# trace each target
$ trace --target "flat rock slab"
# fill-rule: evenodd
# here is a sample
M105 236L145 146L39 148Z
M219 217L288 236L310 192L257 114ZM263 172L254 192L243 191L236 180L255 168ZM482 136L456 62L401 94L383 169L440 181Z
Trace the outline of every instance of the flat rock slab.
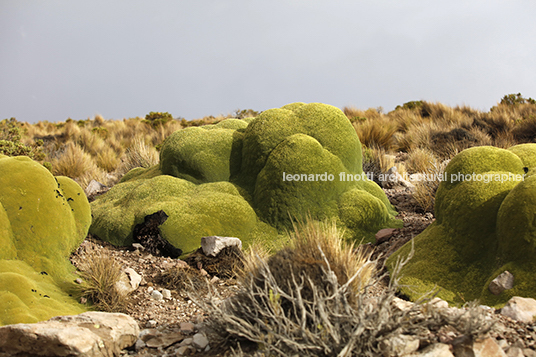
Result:
M35 356L83 356L88 357L119 356L122 349L132 346L138 340L139 328L136 322L132 317L121 313L87 312L79 315L67 316L57 316L47 321L31 324L17 324L0 327L0 352L16 355Z
M238 247L240 250L242 247L242 243L240 239L235 237L207 236L209 237L202 237L201 241L201 245L203 252L206 256L214 257L218 255L220 251L227 247L234 246Z
M502 315L506 316L514 320L524 322L526 323L533 322L536 315L536 300L531 298L526 298L515 296L510 299L500 311Z

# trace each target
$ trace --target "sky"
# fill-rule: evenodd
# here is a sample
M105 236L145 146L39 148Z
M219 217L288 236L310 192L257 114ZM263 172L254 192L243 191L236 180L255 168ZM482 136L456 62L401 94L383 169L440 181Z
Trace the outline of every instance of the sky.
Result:
M525 97L536 97L536 2L532 0L369 0L285 0L158 0L148 1L0 0L0 119L13 117L31 123L39 121L60 122L68 119L87 119L99 114L108 119L142 117L152 111L170 112L176 118L195 119L210 115L230 114L239 109L266 110L294 102L321 102L339 107L352 106L361 109L381 107L387 112L408 101L421 100L444 103L451 106L466 105L486 112L506 94L520 93Z

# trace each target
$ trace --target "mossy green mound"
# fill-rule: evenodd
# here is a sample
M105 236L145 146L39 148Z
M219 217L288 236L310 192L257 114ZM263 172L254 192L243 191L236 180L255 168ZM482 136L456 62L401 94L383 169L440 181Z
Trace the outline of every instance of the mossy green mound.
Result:
M27 157L12 157L1 156L0 161L0 238L1 249L0 254L0 324L16 322L33 322L51 317L60 313L68 313L82 310L77 307L76 301L60 290L72 288L74 267L69 263L69 255L86 237L91 221L90 206L84 193L78 184L66 177L54 177L47 169ZM39 299L33 295L32 289L48 296Z
M358 241L371 241L379 228L400 226L402 222L392 219L396 213L379 187L362 174L361 159L361 145L354 129L342 111L332 106L316 103L293 103L278 109L270 109L247 121L230 118L215 125L187 128L173 133L164 143L161 150L159 167L133 170L126 175L118 185L92 203L94 219L91 229L92 233L116 245L131 244L134 227L143 221L145 216L162 209L170 217L160 228L163 237L186 253L198 247L202 236L211 235L231 235L239 237L247 243L256 239L266 240L275 238L281 230L290 227L290 217L337 218L341 226L347 229L347 236ZM347 175L360 179L348 181ZM287 174L293 175L289 181Z
M84 308L65 292L61 290L50 275L46 275L36 271L25 262L18 260L0 260L0 326L3 325L19 323L32 323L45 320L58 315L65 315L78 314L84 312Z
M441 182L436 195L436 221L413 240L414 246L414 256L402 270L403 292L411 298L416 299L436 286L440 288L439 296L453 304L478 299L483 303L495 306L501 305L514 295L536 297L536 284L532 278L536 270L536 229L533 222L536 222L536 176L523 177L529 165L536 163L536 144L506 150L493 147L476 147L465 150L452 159L446 169L446 181ZM506 269L515 275L515 287L495 297L488 289L489 283ZM388 265L392 269L397 259L407 256L411 249L411 241L389 258Z

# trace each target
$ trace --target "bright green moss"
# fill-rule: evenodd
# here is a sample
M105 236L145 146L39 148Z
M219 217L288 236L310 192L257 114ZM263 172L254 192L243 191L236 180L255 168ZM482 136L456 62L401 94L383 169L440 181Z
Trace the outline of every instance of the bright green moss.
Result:
M254 204L258 209L261 217L269 223L280 228L289 226L290 217L304 217L309 214L320 219L337 216L338 212L337 204L339 196L347 189L348 184L335 179L333 174L345 170L341 160L324 148L315 138L302 134L296 134L289 137L277 146L271 153L265 165L258 176L254 193ZM298 181L288 181L288 175L303 175ZM329 180L328 175L332 175L333 179Z
M185 252L190 252L198 248L202 236L216 235L239 236L245 241L252 239L250 232L260 223L251 207L242 197L235 186L228 182L220 182L197 185L185 180L165 175L161 175L151 179L131 181L119 184L92 204L93 212L95 219L90 231L99 237L113 244L124 246L132 243L132 233L135 226L144 221L144 217L160 210L164 211L170 217L160 228L163 238Z
M81 313L84 309L61 288L69 290L72 286L74 268L69 261L69 255L80 243L86 237L91 220L90 206L84 193L78 184L66 177L54 177L46 168L30 159L22 156L10 158L5 156L0 158L0 237L0 325L4 324L40 321L61 314Z
M245 242L275 239L279 231L290 227L291 219L310 215L316 219L335 218L348 230L350 238L371 241L379 228L400 226L401 222L392 219L396 213L379 187L371 181L353 181L339 180L339 174L361 175L361 145L354 129L342 111L332 106L318 103L293 103L278 109L271 109L250 120L227 119L215 125L187 128L173 133L162 146L160 158L160 172L138 169L127 174L120 183L92 203L94 218L90 232L116 245L131 244L133 228L147 216L161 209L170 217L160 228L163 237L177 247L187 252L197 248L203 235L226 235L237 236ZM307 180L288 180L284 174L307 175ZM374 222L368 222L366 217L374 217ZM341 200L344 192L353 191Z
M0 260L0 326L3 325L19 323L32 323L48 319L58 315L79 314L86 310L76 302L76 300L58 288L51 276L42 274L36 271L30 266L24 262L19 260Z
M61 178L57 181L48 170L41 165L26 157L0 158L0 172L9 173L0 175L0 202L3 206L11 225L13 237L18 259L25 261L35 269L49 272L58 279L73 270L67 258L85 237L91 220L91 216L87 199L80 189L75 188L76 183L67 178ZM65 193L60 186L60 182L66 188Z
M415 254L402 271L402 284L413 285L403 288L403 292L414 300L437 285L441 289L440 296L453 304L478 299L483 303L498 305L506 302L514 292L526 296L536 297L536 284L532 282L536 243L533 221L536 210L536 177L530 177L523 181L524 168L531 154L529 150L507 150L489 147L475 147L464 151L453 158L446 169L447 181L442 181L436 195L436 221L422 233L414 239ZM489 282L508 267L515 270L515 288L497 297L488 292ZM388 266L392 268L397 259L408 255L411 247L409 243L389 258ZM522 152L522 158L518 157L514 152Z
M199 127L191 127L177 131L168 137L160 152L160 168L163 174L185 179L195 183L201 183L221 181L229 181L232 166L230 161L239 159L239 153L240 143L234 143L241 136L235 130L216 128L209 130ZM224 126L222 121L219 125Z
M140 179L149 179L157 176L162 175L162 171L160 169L160 165L156 165L149 168L143 168L139 167L131 170L122 177L120 183L128 181L132 181Z
M10 222L1 202L0 203L0 255L0 259L15 259L17 254L16 249L13 242L13 234Z
M200 127L207 130L220 129L226 129L239 130L244 129L248 126L248 122L243 120L238 119L230 118L213 125L208 125Z
M528 143L526 144L522 144L518 145L508 148L508 150L515 154L522 160L524 167L529 168L536 168L536 144L532 143Z

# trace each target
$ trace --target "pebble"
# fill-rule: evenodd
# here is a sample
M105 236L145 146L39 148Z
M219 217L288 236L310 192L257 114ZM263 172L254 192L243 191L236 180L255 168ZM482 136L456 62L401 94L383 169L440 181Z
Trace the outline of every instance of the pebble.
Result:
M149 328L153 328L157 326L157 321L153 320L149 320L148 322L147 320L146 327Z
M162 291L162 295L164 299L169 299L173 298L171 296L171 291L167 289L163 289Z
M200 350L203 350L208 346L209 342L205 335L201 333L197 333L193 336L193 340L192 342L193 346Z
M151 297L156 300L159 301L163 300L163 294L161 293L157 290L153 290L151 293Z

